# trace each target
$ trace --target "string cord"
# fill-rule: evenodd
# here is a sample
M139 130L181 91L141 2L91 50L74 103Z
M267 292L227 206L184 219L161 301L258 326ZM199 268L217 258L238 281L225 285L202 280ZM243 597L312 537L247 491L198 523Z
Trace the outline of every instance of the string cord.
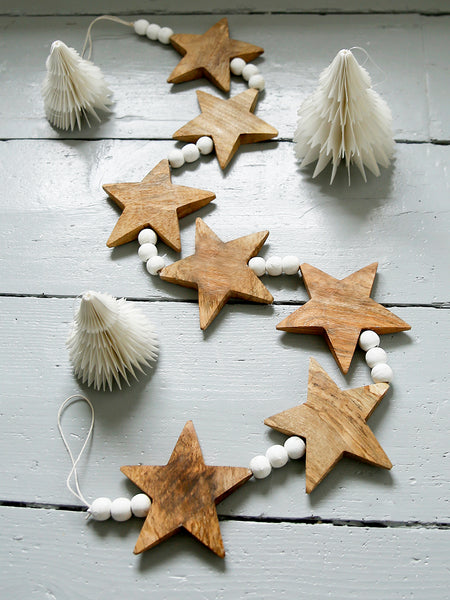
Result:
M95 18L90 24L87 31L81 55L83 59L86 51L86 47L89 46L89 49L87 59L88 61L91 57L92 51L92 43L91 30L95 23L101 20L107 20L122 24L131 27L135 26L133 22L126 21L118 17L110 15L102 15Z
M385 81L387 77L386 73L374 60L365 48L358 46L354 46L349 49L350 51L355 50L359 50L365 54L366 59L362 65L363 66L365 65L368 60L374 65L383 76L384 78L380 81L372 85L372 87L375 87L379 85Z
M94 407L88 398L78 393L67 398L61 405L58 411L57 418L57 424L62 440L72 462L72 467L66 480L66 485L69 491L89 508L90 505L81 492L78 479L77 465L91 437L93 430L95 419ZM74 457L63 431L61 423L62 414L70 402L80 400L81 400L87 403L91 411L91 423L86 438L76 459ZM74 478L75 490L71 485L72 476Z

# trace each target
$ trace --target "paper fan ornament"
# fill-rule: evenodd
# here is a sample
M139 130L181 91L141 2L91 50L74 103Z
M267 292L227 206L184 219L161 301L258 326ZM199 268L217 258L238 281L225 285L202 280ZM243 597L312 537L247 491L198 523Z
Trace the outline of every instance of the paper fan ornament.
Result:
M333 165L330 184L334 180L340 160L345 160L350 182L350 165L355 162L366 182L365 166L376 176L380 175L379 166L388 167L394 148L394 143L391 128L391 112L385 101L371 87L371 80L367 71L359 64L350 50L343 49L336 56L330 65L321 73L316 91L304 101L298 112L299 119L294 137L296 155L301 161L302 167L317 161L313 176L316 177L331 161Z
M51 124L61 129L68 130L73 130L76 124L81 130L81 121L84 116L89 126L89 115L100 121L97 110L109 111L108 107L111 103L110 97L111 93L99 68L90 61L82 58L75 49L67 47L62 41L57 40L52 44L50 53L46 62L47 74L42 87L42 93L46 115Z
M148 367L158 356L158 341L152 325L138 309L124 299L116 299L108 294L89 291L82 295L80 306L74 321L72 331L67 341L67 345L76 376L89 386L105 390L107 385L111 391L114 380L121 390L121 377L128 383L128 373L137 379L135 370L143 372L143 367Z

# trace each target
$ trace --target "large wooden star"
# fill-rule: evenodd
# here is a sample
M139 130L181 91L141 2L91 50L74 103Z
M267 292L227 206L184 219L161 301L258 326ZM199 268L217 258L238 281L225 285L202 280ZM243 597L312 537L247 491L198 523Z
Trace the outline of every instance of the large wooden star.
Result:
M172 248L179 252L181 248L180 235L178 219L187 215L204 206L215 198L215 194L209 191L172 184L169 163L164 159L157 164L146 176L141 182L108 184L102 185L105 191L123 211L116 225L107 242L108 247L118 246L136 239L140 231L146 227L152 227L163 241Z
M230 88L230 61L237 56L247 61L252 61L264 52L263 48L244 42L230 39L227 19L223 18L205 33L200 35L192 34L173 34L170 40L174 48L184 56L173 71L168 79L168 83L179 83L205 77L224 92L228 92Z
M304 282L311 299L277 325L278 330L296 333L323 334L334 357L343 372L347 374L361 331L369 329L381 334L391 333L409 330L411 326L369 297L377 268L377 263L373 263L339 281L309 264L301 264L301 270Z
M311 358L310 363L307 402L266 419L265 424L289 436L294 435L306 438L306 490L309 494L325 477L344 455L390 470L392 465L366 422L390 386L384 382L348 390L341 390L315 360Z
M253 475L249 469L237 467L209 466L205 465L198 439L192 422L188 420L178 440L167 465L161 466L122 466L121 471L152 499L152 504L135 546L134 553L138 554L156 545L184 528L220 557L224 557L225 553L215 506L248 480Z
M256 256L270 232L266 231L252 234L224 243L217 236L201 219L197 218L196 223L195 254L174 263L164 268L160 273L161 279L187 287L198 289L198 297L201 329L206 329L223 307L230 297L234 297L256 302L269 303L273 302L273 297L259 279L248 266L248 261L251 257Z
M255 143L273 138L278 134L277 130L253 114L257 101L258 91L254 89L249 89L233 97L224 100L202 91L197 91L198 100L201 110L201 114L186 124L173 134L174 139L187 142L196 142L201 136L208 136L213 139L216 154L222 170L226 167L241 144Z

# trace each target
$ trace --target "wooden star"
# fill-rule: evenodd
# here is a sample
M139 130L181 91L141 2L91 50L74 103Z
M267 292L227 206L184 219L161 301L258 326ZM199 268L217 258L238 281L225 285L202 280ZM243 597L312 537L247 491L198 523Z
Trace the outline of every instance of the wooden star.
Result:
M205 33L200 35L190 34L173 34L170 40L174 48L184 56L173 71L168 79L168 83L179 83L205 77L224 92L228 92L230 88L230 60L236 57L242 58L247 62L253 60L264 52L263 48L244 42L230 39L227 19L223 18Z
M189 122L173 134L174 139L187 142L196 142L201 136L208 136L213 139L216 154L220 165L222 169L226 168L240 145L268 140L278 135L277 130L253 114L257 101L258 91L254 89L249 89L239 94L226 100L224 100L202 91L197 91L198 100L201 110L201 114Z
M174 263L164 268L160 273L161 279L187 287L198 289L198 295L201 329L206 329L221 310L230 297L234 297L256 302L269 303L273 302L273 297L259 279L248 266L248 260L257 254L264 243L269 233L265 231L252 234L224 243L217 236L201 219L197 218L196 223L195 254Z
M369 297L377 268L377 263L373 263L341 280L338 280L310 265L304 263L300 266L304 282L311 299L277 325L278 330L296 333L323 334L334 357L343 373L347 373L361 332L368 329L383 334L409 330L411 326Z
M123 466L120 470L151 498L152 504L141 531L133 553L138 554L156 545L184 528L220 557L224 557L225 553L215 506L248 480L253 475L249 469L237 467L209 466L205 465L198 439L192 422L188 420L178 440L167 465L161 466Z
M309 494L326 476L343 456L347 455L386 469L391 469L392 465L366 422L390 386L384 382L348 390L341 390L315 360L311 358L310 363L307 402L266 419L264 424L289 436L294 435L306 438L306 490Z
M107 242L108 247L118 246L136 239L140 231L146 227L151 227L165 243L180 253L181 247L178 219L183 217L204 206L216 197L214 193L204 190L172 184L168 160L161 160L146 176L141 182L108 184L102 185L105 191L123 211L116 225Z

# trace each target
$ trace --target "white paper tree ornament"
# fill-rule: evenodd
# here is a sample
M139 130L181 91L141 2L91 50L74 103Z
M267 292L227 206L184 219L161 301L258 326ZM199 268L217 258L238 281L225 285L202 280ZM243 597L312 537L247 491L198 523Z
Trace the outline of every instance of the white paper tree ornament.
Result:
M128 373L136 378L135 369L143 373L143 367L148 367L158 356L158 341L152 325L138 308L124 299L116 299L108 294L89 291L82 295L81 302L73 323L73 327L67 342L70 357L76 376L89 386L105 390L107 385L112 391L113 380L121 390L121 376L128 383Z
M316 177L331 161L333 166L330 184L334 180L338 165L345 159L350 181L350 165L355 162L366 182L365 166L378 177L380 173L378 165L388 167L395 147L391 129L391 112L385 101L371 87L371 80L367 71L359 64L350 50L342 49L336 56L330 65L321 73L318 86L314 93L305 100L298 111L299 119L294 137L296 155L302 166L318 161L312 177Z
M67 46L61 41L57 40L52 44L50 53L46 62L47 73L42 88L42 93L46 115L51 124L58 128L66 130L73 130L76 124L80 130L83 116L90 127L88 116L91 115L100 121L96 110L109 111L108 107L111 103L110 97L112 93L108 88L100 69L90 61L82 58L74 49Z

